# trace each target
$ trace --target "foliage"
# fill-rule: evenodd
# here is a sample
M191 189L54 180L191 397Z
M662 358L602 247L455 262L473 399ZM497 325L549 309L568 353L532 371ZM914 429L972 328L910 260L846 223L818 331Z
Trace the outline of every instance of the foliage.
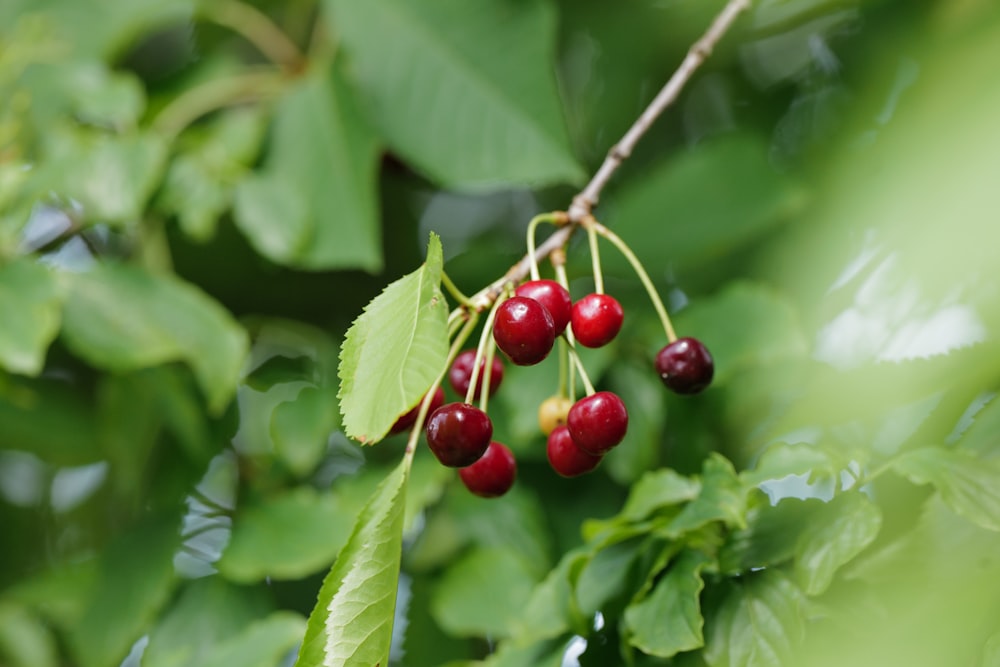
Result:
M1000 14L990 2L763 0L736 24L669 112L655 124L603 194L597 217L632 246L666 299L680 334L698 336L717 356L716 382L699 397L668 396L650 366L663 341L658 319L626 260L602 248L606 288L625 305L625 328L610 347L581 353L594 384L622 395L632 414L627 438L591 475L558 479L547 465L535 410L558 387L558 364L511 367L489 407L496 434L518 456L518 484L500 500L474 498L416 441L385 433L442 376L450 327L443 275L471 294L498 278L524 254L524 230L534 213L563 209L722 6L722 2L571 2L567 0L295 0L10 1L0 5L0 485L0 664L13 667L437 665L499 667L554 666L993 665L1000 654L996 606L1000 573L1000 460L997 449L1000 288L995 270L1000 40ZM593 287L585 243L572 239L567 266L574 298Z

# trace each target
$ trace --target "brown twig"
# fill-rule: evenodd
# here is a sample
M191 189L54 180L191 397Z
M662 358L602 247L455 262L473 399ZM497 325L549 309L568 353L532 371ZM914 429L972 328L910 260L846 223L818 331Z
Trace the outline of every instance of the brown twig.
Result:
M533 261L537 263L558 249L563 247L580 222L590 216L593 208L597 205L601 192L621 165L632 153L635 146L665 109L677 99L681 91L697 70L706 60L740 14L751 6L752 0L730 0L714 20L702 37L693 44L679 67L619 142L612 147L601 166L581 192L574 197L561 222L563 226L536 248ZM508 270L506 274L472 296L470 300L479 310L488 307L501 292L505 284L522 280L529 273L533 258L527 255Z

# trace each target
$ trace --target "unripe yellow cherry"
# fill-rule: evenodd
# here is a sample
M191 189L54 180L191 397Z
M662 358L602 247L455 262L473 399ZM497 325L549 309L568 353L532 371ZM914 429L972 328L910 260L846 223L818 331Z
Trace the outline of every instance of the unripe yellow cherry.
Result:
M538 418L541 431L547 436L560 425L566 425L567 415L574 402L568 398L563 396L551 396L540 404L538 411Z

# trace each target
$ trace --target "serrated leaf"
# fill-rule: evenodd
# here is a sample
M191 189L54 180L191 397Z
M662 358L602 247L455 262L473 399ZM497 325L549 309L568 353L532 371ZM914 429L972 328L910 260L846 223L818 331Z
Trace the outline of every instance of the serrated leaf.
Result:
M795 553L795 573L800 584L806 594L813 596L825 591L839 568L853 559L877 537L881 524L881 510L862 493L857 491L847 491L836 496L802 527L802 532L797 542Z
M759 494L755 505L748 511L746 528L729 532L719 553L720 571L728 573L740 573L760 568L778 565L793 558L800 535L807 525L822 511L823 501L813 498L803 500L796 498L785 498L772 505Z
M575 595L581 613L588 617L601 610L608 601L622 592L629 578L632 565L639 556L643 543L642 538L634 538L606 546L591 557L574 578L574 587Z
M665 658L670 657L680 652L696 649L704 645L703 626L699 596L704 584L700 573L710 559L699 551L687 550L672 564L667 572L659 581L649 596L627 608L624 613L624 624L629 643L645 653Z
M374 665L388 665L388 660L401 555L406 491L410 460L405 459L379 485L357 518L351 535L323 583L316 605L311 613L295 667L370 667Z
M126 265L98 265L88 272L62 275L68 295L65 309L62 335L71 351L97 367L118 371L129 371L153 366L172 361L184 361L190 366L207 399L209 409L215 413L221 412L235 392L248 346L247 335L223 307L192 285L170 275L153 274Z
M792 582L776 571L765 570L734 581L728 586L729 590L715 614L706 622L704 658L709 667L771 667L789 663L788 658L803 636L804 630L802 607L805 600L804 595Z
M691 500L697 497L701 489L701 481L683 476L668 467L658 470L648 472L633 485L619 517L627 521L641 521L660 508L674 505Z
M346 509L336 496L303 486L262 502L248 504L235 519L230 540L217 565L223 575L236 582L256 582L268 577L278 579L299 579L326 567L349 538L354 508Z
M251 180L241 183L237 191L235 217L236 223L259 253L275 261L311 270L357 268L374 272L382 267L381 246L377 191L378 144L364 117L357 109L339 68L314 67L283 96L276 107L267 155L263 169Z
M428 248L427 259L419 269L390 284L364 310L348 331L342 348L338 372L341 382L339 397L345 434L363 443L375 443L387 433L397 418L416 404L443 369L447 356L447 319L448 307L440 288L442 265L442 250L439 238L432 233Z
M800 443L795 444L777 443L766 449L752 470L740 472L740 478L747 486L758 486L764 482L783 478L790 475L819 474L832 475L835 470L829 454L819 447L810 444Z
M584 175L572 155L553 73L557 16L551 3L543 2L522 3L515 8L499 0L489 0L472 4L457 0L417 3L400 0L359 1L331 0L326 3L330 21L351 60L359 87L370 97L377 124L393 149L440 184L457 187L555 183L580 180Z
M8 371L36 376L43 368L47 348L58 333L63 292L58 282L47 267L27 259L18 259L0 267L0 336L0 365Z
M695 530L713 521L721 521L730 527L746 527L747 497L746 490L736 474L731 463L720 455L712 454L704 463L701 478L701 487L699 495L686 506L666 527L665 534L679 536L687 532Z
M502 548L475 548L448 567L435 590L431 603L430 611L442 629L452 636L480 636L505 637L510 634L514 623L531 597L536 580L534 569L518 552Z
M578 571L590 556L583 550L579 549L567 553L549 573L534 589L519 618L515 620L515 635L520 639L532 640L554 638L586 622L575 602L570 577Z
M1000 531L1000 460L980 458L961 450L952 450L934 447L912 450L894 460L892 465L894 470L917 484L932 484L937 489L945 503L956 513L989 530Z

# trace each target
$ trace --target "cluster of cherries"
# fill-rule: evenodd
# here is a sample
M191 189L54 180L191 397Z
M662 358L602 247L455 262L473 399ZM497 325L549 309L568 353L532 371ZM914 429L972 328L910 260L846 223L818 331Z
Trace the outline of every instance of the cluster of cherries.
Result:
M574 342L595 349L613 340L621 329L624 315L620 302L605 293L592 293L573 303L567 289L554 280L538 279L523 283L496 307L491 332L497 348L515 365L536 365L549 355L557 338L570 328ZM461 480L472 493L484 497L496 497L508 492L516 478L516 460L507 446L492 440L493 426L486 412L466 402L444 403L444 394L439 386L431 399L425 431L429 448L443 465L458 468ZM554 471L565 477L575 477L594 470L607 452L622 442L628 427L628 413L622 400L612 392L599 390L575 401L563 396L553 396L541 404L539 411L540 428L547 437L547 458ZM666 387L680 394L694 394L709 386L714 372L713 360L704 345L694 338L680 338L665 346L656 356L655 367ZM478 399L488 376L488 397L500 387L505 368L499 357L493 356L487 373L485 355L470 349L458 354L449 370L448 381L459 396L467 396L475 376L477 384L472 396ZM417 419L419 405L398 419L390 432L398 433L409 429ZM478 372L475 368L477 356L480 360Z

